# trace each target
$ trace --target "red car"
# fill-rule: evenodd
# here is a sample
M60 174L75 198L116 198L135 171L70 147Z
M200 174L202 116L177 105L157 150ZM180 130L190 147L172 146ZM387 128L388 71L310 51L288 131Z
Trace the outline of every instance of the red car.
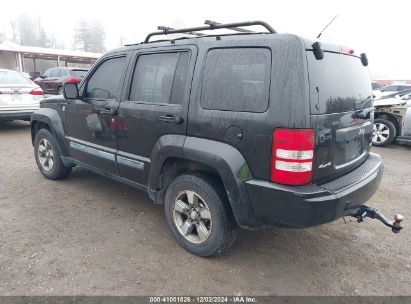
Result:
M47 70L39 77L33 81L42 88L45 93L61 95L63 93L62 88L65 83L79 83L86 74L87 74L88 70L83 68L67 67L59 67L55 68L51 68Z

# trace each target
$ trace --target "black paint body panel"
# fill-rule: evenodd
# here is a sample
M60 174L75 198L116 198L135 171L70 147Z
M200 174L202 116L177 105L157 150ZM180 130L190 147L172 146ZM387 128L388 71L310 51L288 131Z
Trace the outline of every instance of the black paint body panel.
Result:
M331 181L341 182L348 173L358 171L362 165L379 158L369 153L368 139L371 133L368 125L373 119L372 106L341 113L319 114L311 113L310 83L307 56L313 55L307 46L308 41L293 35L269 34L257 34L185 39L135 45L112 51L98 60L80 84L80 98L69 101L60 96L43 100L40 109L32 115L32 135L34 139L37 124L42 123L49 127L58 140L65 164L77 164L126 184L148 191L151 198L156 200L163 189L161 181L165 166L169 161L180 160L201 164L202 168L208 168L221 179L236 220L239 226L252 229L268 226L307 227L328 222L345 215L352 209L368 200L377 189L384 169L381 161L366 174L362 174L346 187L331 192L322 186ZM242 48L267 48L271 54L271 69L268 107L266 111L245 112L205 109L200 106L203 75L208 51L220 48ZM188 78L181 105L161 104L151 104L128 101L135 61L139 54L168 51L187 50L191 55L188 72ZM316 145L313 184L304 186L285 186L269 182L274 128L314 128L316 133ZM118 99L109 101L97 100L92 102L81 99L85 84L99 64L108 58L121 55L127 56L127 62L121 79L122 91ZM353 159L357 148L365 154L348 165L338 168L339 164ZM165 115L179 116L178 123L168 123L158 119ZM95 132L90 115L101 122L103 131ZM338 47L326 45L324 50L335 51ZM337 149L344 143L343 155L339 155ZM319 170L319 166L330 162L329 166ZM100 112L107 109L111 111L108 115Z

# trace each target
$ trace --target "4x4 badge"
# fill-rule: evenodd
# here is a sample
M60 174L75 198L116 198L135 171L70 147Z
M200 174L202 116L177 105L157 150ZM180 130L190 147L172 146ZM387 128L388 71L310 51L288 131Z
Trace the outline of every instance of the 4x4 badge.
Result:
M359 135L364 135L365 133L365 129L361 128L359 131Z
M332 162L327 162L329 163L322 164L318 167L321 169L324 168L331 166Z

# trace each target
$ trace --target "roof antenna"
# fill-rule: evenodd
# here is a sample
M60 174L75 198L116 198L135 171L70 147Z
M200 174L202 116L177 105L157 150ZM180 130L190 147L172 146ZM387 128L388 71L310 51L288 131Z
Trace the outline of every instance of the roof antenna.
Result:
M320 38L322 34L328 27L338 16L337 14L323 29L318 35L316 38Z

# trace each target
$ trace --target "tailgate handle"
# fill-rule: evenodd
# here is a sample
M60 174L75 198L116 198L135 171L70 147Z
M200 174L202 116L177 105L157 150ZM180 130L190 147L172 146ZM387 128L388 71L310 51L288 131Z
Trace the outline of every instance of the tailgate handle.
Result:
M183 122L183 118L181 118L181 117L168 114L169 115L163 115L159 117L159 120L163 122L170 123L181 124Z
M111 107L107 107L105 108L99 109L100 114L107 115L116 115L117 113L118 112L114 109L109 108Z

